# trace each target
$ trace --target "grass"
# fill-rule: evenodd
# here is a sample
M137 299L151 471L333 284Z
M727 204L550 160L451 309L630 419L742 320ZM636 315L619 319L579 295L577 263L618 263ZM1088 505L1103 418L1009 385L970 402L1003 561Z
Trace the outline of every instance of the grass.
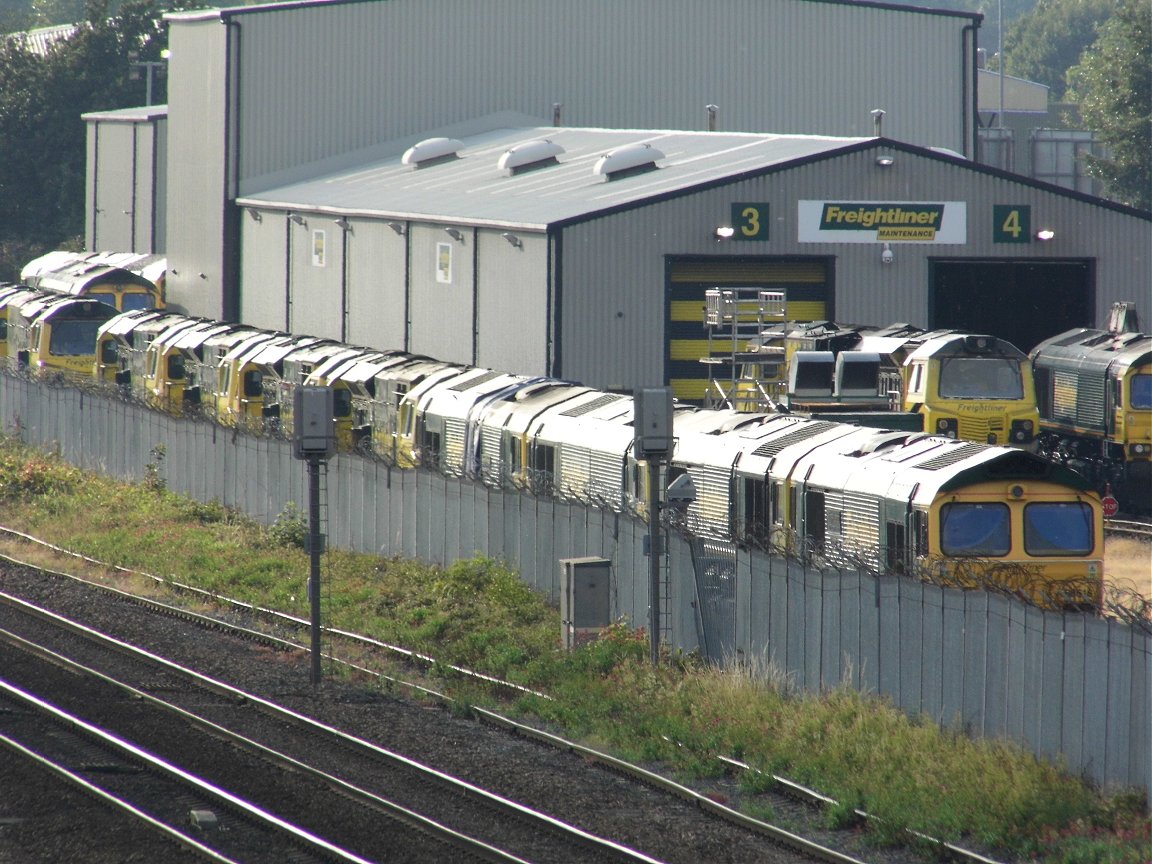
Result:
M763 816L766 806L757 796L773 772L815 787L842 802L829 816L830 824L850 822L859 807L881 818L869 830L876 843L899 842L908 827L951 842L977 845L1046 864L1147 864L1152 858L1152 832L1143 795L1131 791L1104 797L1088 783L1005 742L978 740L904 714L884 701L845 688L818 696L794 693L786 677L763 662L720 672L686 655L670 654L658 668L649 664L646 633L618 623L596 642L570 654L559 650L559 615L502 563L484 557L458 562L444 568L332 550L323 559L327 622L525 685L554 697L524 696L501 709L706 786L721 773L717 755L736 757L760 771L744 775L735 805ZM146 471L143 484L128 485L90 474L9 440L0 440L0 523L77 552L306 617L309 560L302 548L305 524L298 508L289 505L270 529L218 504L198 504L166 490L159 470ZM467 704L494 704L495 696L446 677L441 686Z

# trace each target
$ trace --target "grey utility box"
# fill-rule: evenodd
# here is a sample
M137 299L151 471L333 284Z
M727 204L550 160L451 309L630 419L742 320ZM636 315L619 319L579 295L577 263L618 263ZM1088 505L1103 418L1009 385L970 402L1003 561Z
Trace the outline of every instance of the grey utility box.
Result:
M671 387L643 388L634 391L634 423L635 435L634 452L637 458L666 457L671 454L674 442L673 431L673 397Z
M560 559L561 571L561 630L562 644L566 651L597 639L601 630L611 624L611 562L606 559L594 557Z
M293 424L294 456L299 459L329 459L334 455L336 448L336 439L334 413L334 393L331 387L298 386L293 393Z

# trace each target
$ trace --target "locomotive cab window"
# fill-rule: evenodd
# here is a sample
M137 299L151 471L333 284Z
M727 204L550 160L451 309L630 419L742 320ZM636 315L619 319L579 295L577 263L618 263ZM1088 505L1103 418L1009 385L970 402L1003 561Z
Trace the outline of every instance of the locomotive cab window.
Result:
M350 390L345 387L337 387L333 388L334 402L334 416L340 418L350 417L352 411L352 395Z
M940 369L939 395L944 398L1019 399L1023 398L1023 382L1019 363L1012 359L996 357L954 357L944 361Z
M130 311L148 309L153 309L156 305L155 299L150 293L127 293L121 296L122 311ZM115 298L111 301L105 301L115 305Z
M244 373L243 378L243 396L250 398L255 398L263 396L263 374L258 370L249 370Z
M1140 409L1147 410L1152 409L1152 374L1137 374L1132 377L1131 381L1129 406L1134 409Z
M185 369L184 356L179 353L169 355L167 362L167 376L170 381L180 381L185 379Z
M943 554L955 557L999 557L1009 553L1011 546L1010 511L1006 505L995 503L947 503L941 509L940 521L941 547Z
M1081 502L1058 502L1054 503L1034 503L1026 506L1024 512L1024 536L1025 548L1028 554L1036 556L1083 555L1091 553L1094 546L1093 513L1091 507Z

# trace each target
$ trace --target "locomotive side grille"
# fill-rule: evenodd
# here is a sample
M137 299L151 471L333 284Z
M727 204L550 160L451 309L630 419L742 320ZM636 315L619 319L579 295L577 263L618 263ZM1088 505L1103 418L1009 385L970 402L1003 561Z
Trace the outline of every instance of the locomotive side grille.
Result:
M1067 422L1076 416L1077 392L1077 379L1074 373L1055 370L1052 375L1052 403L1051 408L1053 418Z
M622 479L622 470L620 458L612 454L592 450L589 457L589 463L588 494L603 499L615 509L620 509L622 505L621 495Z
M844 546L856 554L865 557L874 565L878 560L880 529L880 513L879 502L874 498L858 492L845 492L843 498L842 533Z
M559 449L557 472L558 486L562 493L584 500L586 496L589 484L590 461L591 455L587 449L575 446L565 445Z
M465 443L465 426L462 421L452 418L446 418L444 422L444 433L442 455L442 465L444 472L448 474L457 475L461 473L463 466Z
M1090 378L1081 378L1076 407L1076 421L1078 425L1089 427L1103 427L1105 418L1105 401L1106 379L1103 375Z
M698 516L716 525L727 525L729 513L730 485L730 473L727 467L713 466L704 466L699 476L694 478L697 491L696 503Z
M480 451L482 475L487 482L494 483L500 483L502 479L502 466L503 456L501 446L501 430L484 427L482 433Z

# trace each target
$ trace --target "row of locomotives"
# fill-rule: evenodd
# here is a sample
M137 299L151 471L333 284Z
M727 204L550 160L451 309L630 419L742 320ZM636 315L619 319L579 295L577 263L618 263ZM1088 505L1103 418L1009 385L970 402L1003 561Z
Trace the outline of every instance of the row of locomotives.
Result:
M1152 513L1152 335L1140 332L1132 305L1123 302L1113 309L1109 330L1076 328L1039 343L1030 354L1037 388L1040 417L1039 452L1083 474L1103 494L1111 509L1133 514Z
M167 262L163 255L104 252L70 252L61 250L48 253L28 263L21 271L21 281L32 288L77 297L88 297L106 303L121 312L144 309L164 308L164 285Z
M726 432L684 436L679 429L669 475L690 474L697 494L682 517L689 531L718 533L736 542L824 566L898 575L959 587L992 589L1024 597L1046 608L1098 609L1102 595L1103 508L1100 497L1078 473L1020 449L967 442L915 432L876 429L808 418L767 416Z

